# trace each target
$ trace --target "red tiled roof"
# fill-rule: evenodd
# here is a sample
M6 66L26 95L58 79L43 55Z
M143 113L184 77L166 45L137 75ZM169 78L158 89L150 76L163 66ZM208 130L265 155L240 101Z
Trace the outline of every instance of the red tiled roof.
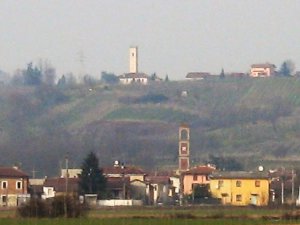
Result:
M214 167L208 166L196 166L198 167L194 167L189 170L183 173L186 174L188 175L189 174L195 175L193 174L202 175L208 175L212 173L212 172L216 170Z
M237 171L220 171L215 173L214 173L209 177L212 179L269 179L268 174L261 172L255 172Z
M44 187L53 187L55 191L60 192L65 192L66 188L66 178L48 178L45 180ZM68 191L70 191L77 192L79 187L79 178L68 178Z
M136 167L128 166L123 166L125 167L119 166L111 166L113 167L109 167L103 168L103 174L107 175L110 174L118 175L125 174L143 175L146 173L141 169Z
M0 167L0 177L8 177L25 178L29 178L29 177L26 173L19 169L12 167Z
M252 63L251 68L275 68L277 67L273 64L269 63L264 63L260 64L253 64Z
M111 178L112 177L108 178L107 179L106 187L109 189L121 189L119 190L123 189L123 188L124 183L127 187L129 183L129 178L121 178L123 177Z

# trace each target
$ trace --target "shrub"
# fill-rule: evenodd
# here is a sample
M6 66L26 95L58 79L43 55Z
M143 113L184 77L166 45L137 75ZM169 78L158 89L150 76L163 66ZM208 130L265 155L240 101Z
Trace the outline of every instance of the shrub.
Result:
M46 217L48 213L48 208L46 202L40 199L36 199L32 198L30 201L25 204L23 204L19 207L17 211L19 216L24 217Z
M82 216L84 212L83 204L82 206L77 199L71 196L67 196L65 199L65 196L57 196L59 197L55 197L51 202L50 210L51 208L51 210L49 214L50 217L60 217L65 215L65 202L66 200L67 217L69 218Z
M84 216L86 209L84 206L79 203L78 199L74 196L58 196L51 199L49 200L31 199L28 203L24 204L18 208L17 212L19 216L24 217L53 217L51 218L58 217L63 217L65 214L65 204L66 202L67 216L69 218L73 218L81 216Z

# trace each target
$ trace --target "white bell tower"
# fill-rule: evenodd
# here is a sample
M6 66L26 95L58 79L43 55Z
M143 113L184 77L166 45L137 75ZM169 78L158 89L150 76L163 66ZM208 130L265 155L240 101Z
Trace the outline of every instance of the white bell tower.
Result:
M136 46L134 47L130 47L129 52L129 73L137 73L138 71L138 47Z

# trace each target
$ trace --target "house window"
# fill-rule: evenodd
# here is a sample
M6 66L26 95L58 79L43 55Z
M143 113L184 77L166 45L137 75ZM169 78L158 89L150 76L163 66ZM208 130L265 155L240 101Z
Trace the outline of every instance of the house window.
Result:
M223 180L219 180L218 182L218 186L219 188L223 187L223 182L224 184Z
M22 182L21 181L17 181L16 184L16 189L22 189Z
M238 180L236 182L236 187L241 187L241 182L242 181Z
M197 175L193 175L193 181L197 181Z
M242 195L236 195L236 202L241 202L242 200Z
M7 196L5 196L3 195L1 199L2 201L2 203L7 203Z
M255 187L260 187L260 182L261 181L257 180L255 182Z
M7 189L8 184L7 181L2 181L1 184L1 188L3 189Z

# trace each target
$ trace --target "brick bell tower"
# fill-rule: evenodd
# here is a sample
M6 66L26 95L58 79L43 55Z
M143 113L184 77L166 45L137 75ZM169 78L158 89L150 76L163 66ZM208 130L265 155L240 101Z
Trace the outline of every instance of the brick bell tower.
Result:
M189 162L190 152L190 129L188 125L186 124L181 124L179 128L179 167L179 171L180 173L188 170L190 166Z

